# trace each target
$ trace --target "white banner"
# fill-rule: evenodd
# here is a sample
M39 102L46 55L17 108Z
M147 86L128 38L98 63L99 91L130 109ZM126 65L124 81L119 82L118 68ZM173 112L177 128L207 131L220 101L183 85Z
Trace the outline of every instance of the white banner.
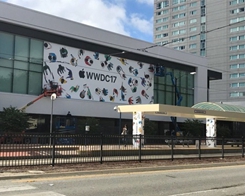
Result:
M128 104L146 104L153 103L153 94L154 74L153 65L147 64L142 62L138 62L126 59L85 50L61 45L53 43L45 42L44 45L44 58L43 87L48 89L51 83L58 83L59 92L58 96L67 98L89 100L104 102L112 102Z

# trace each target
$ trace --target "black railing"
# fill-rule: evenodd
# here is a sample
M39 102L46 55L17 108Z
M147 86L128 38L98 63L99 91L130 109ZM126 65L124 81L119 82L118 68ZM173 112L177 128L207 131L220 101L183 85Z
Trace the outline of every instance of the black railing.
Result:
M237 156L244 157L244 138L212 138L190 137L145 136L141 135L129 135L125 136L117 135L106 135L62 134L52 134L50 139L50 134L35 134L31 135L25 134L2 134L0 137L0 166L14 166L37 165L50 165L72 163L83 163L117 161L137 161L141 162L143 160L162 160L166 159L171 160L182 158L195 158L199 159L209 157L218 157L222 158L232 156ZM211 141L217 144L213 147L207 147L207 141Z

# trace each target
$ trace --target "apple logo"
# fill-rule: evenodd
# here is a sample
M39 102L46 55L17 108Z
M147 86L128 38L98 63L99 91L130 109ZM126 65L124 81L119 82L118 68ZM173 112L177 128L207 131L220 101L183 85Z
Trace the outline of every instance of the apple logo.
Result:
M85 73L84 69L83 69L79 71L79 77L81 78L85 78Z

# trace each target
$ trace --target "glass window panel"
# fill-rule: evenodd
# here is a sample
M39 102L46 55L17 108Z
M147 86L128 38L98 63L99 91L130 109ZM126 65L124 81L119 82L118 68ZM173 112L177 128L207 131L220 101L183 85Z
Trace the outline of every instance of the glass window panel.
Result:
M29 39L25 37L17 36L16 35L15 42L15 57L13 57L17 60L28 61L29 53Z
M29 70L38 72L42 72L43 66L42 64L30 64Z
M43 60L43 42L39 40L31 39L30 48L30 62L42 64Z
M29 85L28 94L37 95L35 94L40 94L42 90L42 73L30 72L29 73L29 82L28 80Z
M26 94L27 92L27 73L28 73L27 71L19 70L14 70L13 87L13 92L16 93Z
M174 94L171 92L166 92L166 103L164 104L173 105L174 103L173 98Z
M180 104L180 106L186 106L187 104L187 95L185 94L181 94L182 96L182 100Z
M193 95L189 95L187 101L187 106L190 107L194 105L194 96Z
M26 62L18 61L14 61L14 68L26 70L28 70L28 63Z
M14 43L14 37L13 35L1 32L0 33L0 57L9 59L9 58L13 59Z
M11 92L12 76L12 69L0 67L0 91L5 92Z
M13 60L6 59L0 58L0 67L7 67L12 68L13 66Z

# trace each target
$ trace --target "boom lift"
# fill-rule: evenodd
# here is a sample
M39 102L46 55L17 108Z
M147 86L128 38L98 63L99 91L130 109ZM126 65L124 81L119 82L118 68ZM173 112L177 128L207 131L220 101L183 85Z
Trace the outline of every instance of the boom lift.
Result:
M180 105L183 98L180 93L177 87L177 80L174 76L172 72L166 72L166 69L162 66L155 66L154 69L154 75L160 77L164 77L169 75L171 78L172 85L174 86L175 90L175 105L179 106ZM172 124L173 122L175 129L177 135L178 132L181 133L181 131L176 121L176 117L171 116ZM177 96L177 101L176 99Z
M61 90L62 90L60 86L59 86L57 82L53 82L51 80L49 86L45 86L45 87L42 94L40 95L35 99L28 103L24 106L18 109L23 112L24 110L25 112L25 109L37 101L44 97L50 96L54 93L58 96L62 95L61 94Z

